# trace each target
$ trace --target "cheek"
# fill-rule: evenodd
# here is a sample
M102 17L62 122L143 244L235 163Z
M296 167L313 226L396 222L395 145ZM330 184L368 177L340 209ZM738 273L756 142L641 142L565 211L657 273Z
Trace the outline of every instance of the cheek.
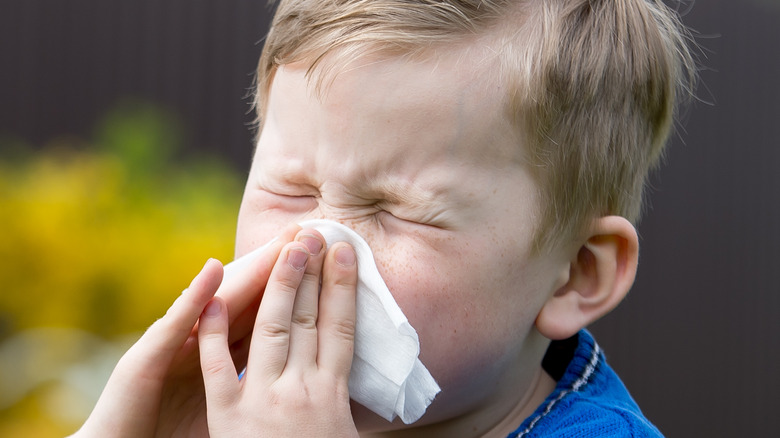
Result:
M486 259L479 245L472 244L470 248L449 248L445 251L433 252L428 248L397 247L393 252L382 251L375 254L381 272L396 300L418 333L421 343L421 359L443 387L450 385L459 386L463 381L485 372L499 363L504 363L507 357L519 350L535 319L536 311L527 298L530 291L523 287L526 268L516 261Z
M295 221L293 217L278 210L263 209L260 204L252 202L245 194L245 198L242 202L238 216L236 234L235 255L237 258L266 243L279 235L286 226Z

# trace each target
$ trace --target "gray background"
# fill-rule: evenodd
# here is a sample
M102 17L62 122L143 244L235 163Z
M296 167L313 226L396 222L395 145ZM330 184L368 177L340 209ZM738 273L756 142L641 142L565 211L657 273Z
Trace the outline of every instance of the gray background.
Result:
M654 179L647 216L640 225L641 247L640 274L631 295L617 310L592 328L611 361L645 412L667 436L774 436L780 427L776 411L780 384L780 296L776 268L780 246L778 190L780 186L780 116L780 2L772 0L732 1L708 0L685 6L684 21L698 32L697 40L703 47L700 99L683 118L664 167ZM89 138L96 119L126 97L140 98L179 113L191 148L228 155L240 172L247 170L251 147L249 101L246 97L269 17L265 0L0 0L0 134L39 144L63 135Z

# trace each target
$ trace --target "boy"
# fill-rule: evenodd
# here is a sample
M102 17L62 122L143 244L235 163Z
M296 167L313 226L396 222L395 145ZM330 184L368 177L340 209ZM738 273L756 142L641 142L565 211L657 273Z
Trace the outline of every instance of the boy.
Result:
M638 240L634 227L647 174L658 160L672 124L677 90L693 69L681 25L661 0L427 1L382 0L360 1L293 0L279 4L258 68L257 103L260 125L257 147L239 215L236 252L239 257L275 237L281 237L257 260L254 272L221 284L221 265L210 260L188 290L120 361L91 417L78 434L176 435L351 436L657 436L660 432L644 418L584 327L613 309L628 292L637 270ZM416 424L389 423L349 400L347 387L354 335L356 266L354 251L343 242L325 250L320 234L288 225L316 217L342 222L367 239L386 284L421 338L421 359L443 390ZM247 375L239 382L235 371L247 366Z

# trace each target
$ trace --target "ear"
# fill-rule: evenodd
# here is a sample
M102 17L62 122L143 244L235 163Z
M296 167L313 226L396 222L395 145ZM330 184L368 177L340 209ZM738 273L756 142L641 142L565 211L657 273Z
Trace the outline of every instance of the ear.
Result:
M536 320L536 327L543 336L555 340L566 339L614 309L627 294L635 279L638 261L638 238L635 228L627 219L616 216L609 216L595 219L587 235L585 243L580 247L570 263L568 279L543 306Z

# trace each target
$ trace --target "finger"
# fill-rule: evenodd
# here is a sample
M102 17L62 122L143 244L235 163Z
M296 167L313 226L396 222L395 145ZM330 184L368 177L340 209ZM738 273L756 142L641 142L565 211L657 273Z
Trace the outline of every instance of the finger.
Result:
M286 364L289 350L291 321L295 296L305 271L309 253L304 244L297 242L292 242L285 246L270 275L259 309L253 332L247 368L247 382L256 378L273 381L280 376Z
M302 228L298 225L292 224L284 229L277 239L264 250L251 260L249 268L241 270L232 276L228 276L215 294L223 298L228 310L229 320L231 324L261 296L266 287L268 279L284 245L292 241L296 233Z
M310 255L303 277L296 293L291 321L290 342L287 367L297 367L301 368L312 367L316 364L317 344L317 333L316 326L318 314L318 306L322 265L325 254L325 239L316 230L303 230L296 236L296 240L305 244Z
M205 388L207 403L208 408L219 406L227 406L231 404L239 393L239 383L236 371L227 341L228 333L228 321L226 309L223 302L219 297L215 297L207 305L201 315L199 322L198 339L201 367Z
M190 285L176 300L161 319L157 320L127 353L136 356L136 360L144 358L156 364L153 368L145 370L148 372L152 369L161 368L159 365L168 363L185 343L205 306L214 295L217 290L222 279L223 272L221 263L214 259L209 259L201 271L193 280Z
M323 281L319 307L319 317L317 328L319 345L317 363L319 369L329 370L333 375L348 378L353 356L356 321L357 266L356 255L352 247L343 241L334 245L327 253L323 269Z

